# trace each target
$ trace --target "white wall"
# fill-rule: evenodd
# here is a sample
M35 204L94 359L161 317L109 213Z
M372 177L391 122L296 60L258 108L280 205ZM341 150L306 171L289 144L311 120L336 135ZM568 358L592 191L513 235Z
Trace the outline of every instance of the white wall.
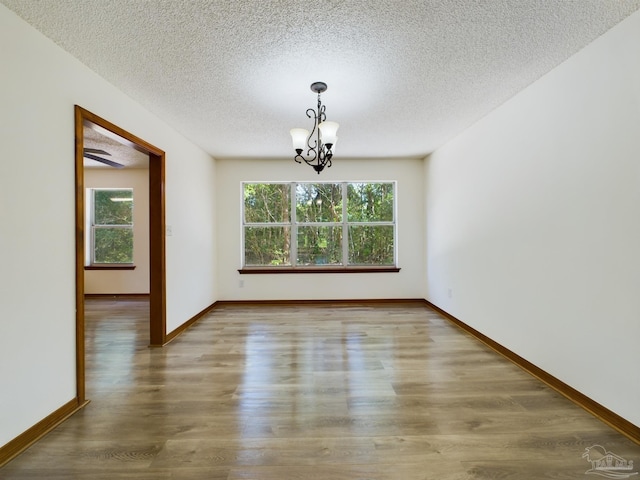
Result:
M192 150L182 149L174 155L171 162L167 161L166 210L166 225L171 227L172 234L166 238L167 260L167 332L173 331L186 321L214 303L219 297L216 281L216 214L215 203L216 167L211 158L201 153L195 146Z
M319 176L310 166L296 164L292 158L284 160L217 160L218 182L216 186L218 213L218 279L220 300L372 299L409 298L423 298L424 286L424 263L423 250L424 234L423 189L423 161L414 159L374 160L346 160L336 157L332 167L324 170ZM333 180L348 181L397 181L398 265L401 269L400 273L354 274L277 274L239 275L238 270L241 266L241 181L329 181ZM245 285L240 288L240 279Z
M148 294L150 290L149 278L150 272L149 237L149 169L115 169L96 168L94 169L85 169L85 188L132 188L134 197L133 208L133 225L134 239L133 250L134 270L85 270L85 294ZM86 233L89 237L90 228L86 228Z
M640 13L636 13L433 154L426 164L427 240L427 299L628 420L640 426L640 375L636 374L640 359L640 294L640 51Z
M212 187L215 183L214 161L205 153L26 24L5 7L0 6L0 153L0 316L0 446L9 441L75 397L75 335L74 104L79 105L166 151L166 223L174 225L174 235L167 239L167 327L171 331L216 300L215 273L215 201ZM197 282L181 282L185 278L197 278Z

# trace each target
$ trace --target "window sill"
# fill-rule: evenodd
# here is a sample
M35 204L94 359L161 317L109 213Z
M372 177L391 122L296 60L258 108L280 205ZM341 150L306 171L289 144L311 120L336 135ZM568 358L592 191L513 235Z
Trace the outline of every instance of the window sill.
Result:
M400 267L390 266L366 266L360 267L356 266L342 267L337 266L323 267L308 267L247 267L237 270L241 274L311 274L328 273L332 274L357 273L396 273L400 271Z
M130 265L126 264L122 265L112 264L106 264L104 265L88 265L84 266L84 270L133 270L137 267L134 265Z

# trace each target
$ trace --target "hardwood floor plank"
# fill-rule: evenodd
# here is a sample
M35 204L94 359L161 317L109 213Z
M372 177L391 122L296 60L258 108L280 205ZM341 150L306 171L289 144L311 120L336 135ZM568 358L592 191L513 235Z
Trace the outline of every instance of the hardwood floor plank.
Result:
M583 478L591 464L581 457L586 448L597 444L640 465L640 447L460 330L431 309L417 304L224 306L214 309L165 348L148 348L148 305L141 299L100 299L86 300L87 394L93 402L0 470L0 479L66 479L231 480L366 480L570 479Z
M232 469L227 480L324 480L328 479L339 480L465 480L471 478L462 464L457 462L445 465L435 462L434 464L426 463L417 463L394 465L373 465L369 464L355 465L312 466L304 467L256 467L240 469Z

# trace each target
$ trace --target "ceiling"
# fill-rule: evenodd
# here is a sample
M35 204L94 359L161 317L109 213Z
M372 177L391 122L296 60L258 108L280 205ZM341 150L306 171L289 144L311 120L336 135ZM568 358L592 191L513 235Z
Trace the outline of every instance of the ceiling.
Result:
M99 153L95 153L96 156L118 163L124 168L134 169L147 169L149 166L149 158L148 154L143 153L130 146L130 144L116 140L116 135L112 138L106 136L94 129L85 126L83 132L83 141L85 149L97 149L106 152L106 154ZM104 163L84 157L84 167L92 169L109 169L114 167Z
M308 88L313 81L325 81L329 87L322 97L329 119L340 123L336 158L397 157L425 156L582 48L640 7L640 0L328 0L320 2L292 0L60 0L52 1L0 0L41 32L216 158L284 158L294 155L288 131L293 127L311 128L304 111L316 105L316 96Z

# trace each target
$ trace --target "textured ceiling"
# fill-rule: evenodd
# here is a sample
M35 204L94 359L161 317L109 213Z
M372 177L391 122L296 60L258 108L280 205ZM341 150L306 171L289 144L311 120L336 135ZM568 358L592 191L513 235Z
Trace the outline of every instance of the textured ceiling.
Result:
M217 158L242 157L285 157L293 155L288 130L297 126L309 128L305 110L317 102L308 85L315 81L325 81L330 89L322 96L329 119L341 123L336 157L393 157L426 155L533 82L640 7L640 0L329 0L323 1L269 0L0 0L6 5L77 58Z
M149 155L140 152L124 142L120 142L115 139L107 137L96 130L85 126L83 135L84 147L91 149L98 149L107 152L106 154L98 153L94 155L117 163L126 168L147 169L149 166ZM115 167L84 157L84 167L92 169L110 169Z

